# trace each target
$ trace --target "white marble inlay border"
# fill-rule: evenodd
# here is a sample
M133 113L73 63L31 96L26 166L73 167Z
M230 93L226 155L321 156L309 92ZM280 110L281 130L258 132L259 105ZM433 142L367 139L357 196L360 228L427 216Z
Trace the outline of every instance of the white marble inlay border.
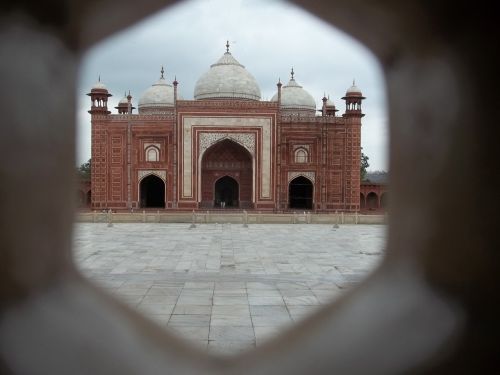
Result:
M161 149L161 144L159 143L144 143L143 146L145 151L149 146L154 146L158 148L159 149Z
M312 181L313 185L315 182L315 172L313 171L289 171L288 174L288 183L289 183L295 178L301 176L305 177Z
M166 182L166 171L164 170L139 170L138 173L138 181L139 181L143 178L148 175L154 175L160 178L165 182Z
M193 163L197 162L193 152L197 149L193 142L192 136L194 129L207 130L216 127L218 128L225 127L232 131L243 130L247 128L261 128L262 134L262 151L259 159L261 175L260 184L260 198L267 199L271 198L271 188L272 184L271 167L272 157L271 153L272 133L272 117L205 117L184 116L182 119L182 128L181 132L183 148L181 160L183 169L182 182L182 198L193 198L193 183L197 181L199 176L194 175ZM228 132L231 136L236 133ZM254 146L254 154L256 153Z
M199 137L199 156L203 155L204 151L214 144L223 139L228 139L234 141L247 149L253 157L255 154L255 133L201 133Z
M295 151L300 148L302 148L308 151L310 151L310 145L300 144L298 145L293 145L293 151Z

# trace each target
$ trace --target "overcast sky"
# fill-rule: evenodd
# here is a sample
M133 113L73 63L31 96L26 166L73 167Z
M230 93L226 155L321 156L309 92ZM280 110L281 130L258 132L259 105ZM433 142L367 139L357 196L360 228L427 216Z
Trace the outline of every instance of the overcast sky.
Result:
M195 82L225 51L226 40L230 41L232 54L256 79L260 86L263 100L268 100L275 94L278 77L284 83L288 82L292 65L295 72L295 79L317 100L317 107L321 109L321 99L324 93L330 96L341 114L346 106L341 98L354 79L366 98L363 107L362 145L364 153L369 156L370 170L387 170L387 141L388 135L385 91L381 68L371 53L354 39L300 9L278 0L187 0L181 4L162 11L136 25L105 40L87 52L82 61L78 89L78 137L77 162L82 163L90 159L90 116L87 112L90 106L90 99L86 95L99 76L112 95L107 105L116 113L115 107L126 91L130 89L135 107L142 93L160 77L160 68L164 65L166 79L171 82L176 75L179 85L179 93L185 99L192 99Z

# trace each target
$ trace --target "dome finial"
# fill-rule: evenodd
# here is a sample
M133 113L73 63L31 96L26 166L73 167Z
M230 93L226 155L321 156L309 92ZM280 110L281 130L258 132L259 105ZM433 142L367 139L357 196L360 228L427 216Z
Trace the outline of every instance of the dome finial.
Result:
M98 82L100 82L100 73L98 76Z
M161 69L160 73L161 71L161 75L160 79L164 79L164 68L162 64Z
M228 39L226 42L226 53L229 53L229 49L230 45Z
M353 86L355 86L355 79L353 77Z
M293 66L291 69L291 79L294 80L294 73L295 75L294 71Z

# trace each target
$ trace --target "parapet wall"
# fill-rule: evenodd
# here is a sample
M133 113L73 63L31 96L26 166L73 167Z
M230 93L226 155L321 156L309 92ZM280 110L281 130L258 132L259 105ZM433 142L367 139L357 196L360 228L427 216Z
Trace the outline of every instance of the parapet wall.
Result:
M166 213L162 212L142 211L144 212L124 213L110 213L96 212L76 213L75 222L98 223L139 223L143 222L148 223L192 223L196 224L205 223L265 224L387 224L387 215L362 215L354 213L322 214L308 213L310 212L277 214L271 213L258 213L236 212L227 213L221 212L195 212L197 213L186 212Z

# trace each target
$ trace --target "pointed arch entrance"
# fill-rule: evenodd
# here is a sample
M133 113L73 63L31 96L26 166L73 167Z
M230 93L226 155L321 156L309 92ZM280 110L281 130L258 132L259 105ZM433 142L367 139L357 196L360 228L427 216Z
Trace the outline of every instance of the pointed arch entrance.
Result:
M313 184L307 177L299 176L290 181L289 186L289 208L302 209L313 209Z
M202 156L201 165L201 199L200 206L205 208L220 207L222 202L225 201L225 207L230 207L249 208L253 207L252 199L253 189L253 163L252 156L244 147L230 139L224 139L208 148Z
M139 188L140 194L140 206L143 208L165 208L165 184L163 180L157 176L153 175L148 175L141 180Z
M237 181L233 178L229 176L225 176L215 181L214 192L214 202L215 206L226 207L239 207L239 185Z

